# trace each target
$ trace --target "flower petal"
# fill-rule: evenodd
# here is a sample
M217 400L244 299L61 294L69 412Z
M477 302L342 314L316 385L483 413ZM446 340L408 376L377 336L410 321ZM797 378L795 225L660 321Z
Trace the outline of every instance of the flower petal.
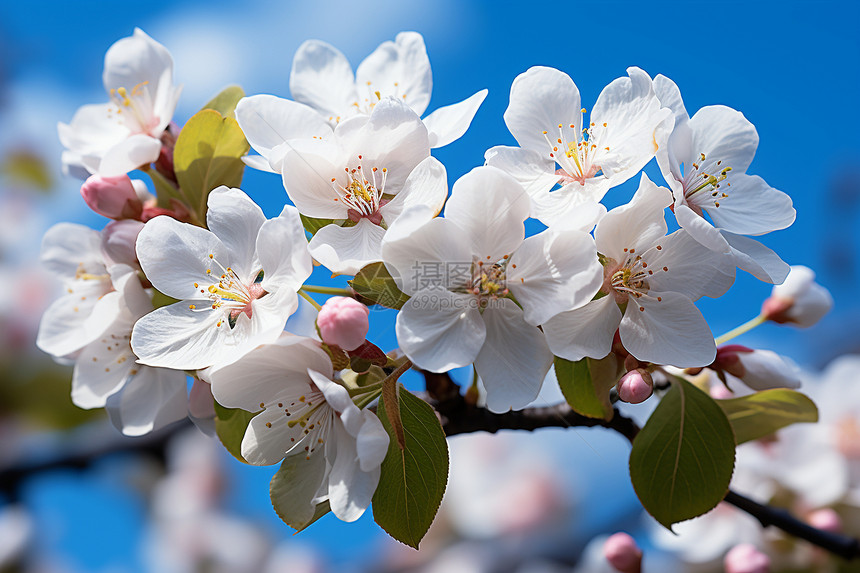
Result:
M317 492L324 483L327 463L324 455L319 453L308 457L300 454L287 456L280 467L278 474L272 479L270 490L272 502L280 518L292 528L301 529L311 521L315 513Z
M475 168L455 182L445 210L445 218L453 222L469 236L468 243L474 255L491 264L514 251L523 241L525 234L524 222L528 217L531 209L528 195L522 187L513 177L496 168L484 166Z
M375 92L379 92L382 96L393 95L411 107L419 116L423 114L429 104L432 88L432 77L430 64L423 38L420 34L413 32L401 32L396 37L394 42L388 41L384 42L359 65L356 71L356 84L359 90L359 98L371 102L376 98Z
M430 208L434 215L441 211L448 194L447 181L447 175L444 165L434 157L427 157L412 170L402 188L393 199L380 208L384 220L390 226L397 217L406 209L415 205L424 205Z
M475 115L489 91L485 89L474 94L465 100L458 103L438 108L423 120L429 134L431 148L439 148L449 144L463 136L468 129Z
M299 211L306 216L316 218L347 219L348 206L343 203L332 186L332 178L342 176L342 166L339 170L332 162L331 143L315 140L300 148L296 146L288 149L280 161L283 185L290 199Z
M380 477L380 469L376 468L370 472L361 471L356 448L356 440L341 425L335 424L335 434L337 442L337 454L334 460L328 459L332 466L329 476L329 500L332 511L342 521L351 522L357 520L369 506Z
M629 203L613 209L603 217L595 230L595 238L597 251L621 263L625 259L627 250L633 248L639 251L645 250L656 240L665 235L668 228L665 220L664 211L672 202L671 192L667 189L654 184L645 173L642 173L639 187Z
M83 225L62 222L53 226L46 231L41 244L40 262L51 272L58 275L62 280L71 280L80 272L92 275L101 275L105 273L105 266L103 257L101 253L101 237L99 232Z
M796 215L791 198L786 194L769 186L762 178L742 173L733 173L730 179L731 187L727 189L727 197L720 199L718 208L712 205L701 205L708 214L715 226L735 234L756 235L786 228L794 222Z
M81 408L88 409L104 407L108 398L122 388L131 370L137 372L140 366L135 364L136 359L129 346L127 336L132 325L131 321L124 321L118 328L116 324L104 333L106 337L95 341L84 347L77 360L73 374L71 397L74 404Z
M317 40L310 40L304 42L298 49L293 60L290 77L290 92L295 100L308 105L333 121L345 113L356 99L355 82L351 66L343 54L331 45Z
M487 391L487 408L493 412L500 413L513 409L521 409L534 400L539 393L544 379L552 364L553 358L544 336L538 328L525 322L520 308L511 299L496 299L489 303L482 315L486 328L486 339L475 361L475 367Z
M714 298L721 296L730 288L734 281L735 271L733 257L727 252L715 252L700 243L683 230L679 230L659 240L659 245L663 249L650 249L645 259L650 267L668 269L664 271L655 271L653 275L649 275L647 280L651 289L655 291L671 291L683 294L693 302L702 296Z
M537 152L530 149L502 146L496 146L488 150L485 154L485 164L503 170L515 178L532 198L540 197L549 192L559 181L560 177L555 171L555 163L550 159L542 156Z
M120 39L109 48L105 56L105 63L103 75L103 82L106 92L124 86L130 93L135 86L146 82L153 93L158 92L157 87L163 79L170 80L172 76L173 60L167 49L138 28L132 36Z
M781 284L789 274L790 266L786 263L772 250L755 240L750 238L722 231L722 235L729 244L737 266L753 275L760 280L774 284Z
M628 305L619 327L619 331L623 345L638 360L684 368L706 366L712 363L716 355L716 348L711 330L698 308L685 295L674 292L661 292L659 301L656 292L650 292L648 296L637 299L632 297L628 301Z
M486 327L477 306L477 299L472 295L453 293L441 287L435 286L420 290L411 297L397 315L396 324L397 339L403 352L419 367L435 372L444 372L454 368L472 364L483 346L486 335Z
M273 148L291 139L304 138L320 138L332 135L332 129L322 116L309 106L293 101L264 94L242 98L236 106L235 115L240 127L254 150L268 160Z
M725 252L728 248L726 241L718 230L714 227L703 217L695 213L682 198L675 201L673 209L676 219L680 227L684 230L697 241L707 248L717 252Z
M694 155L705 154L705 162L709 165L721 160L721 167L730 166L735 173L742 173L747 170L755 154L759 140L755 127L738 111L723 105L702 107L690 120L689 124L693 134L691 147Z
M368 410L362 410L364 421L356 440L356 448L361 470L365 472L371 472L380 466L386 456L390 439L381 422L375 414Z
M186 375L180 371L142 366L138 365L137 374L131 374L120 391L107 399L107 410L113 424L128 436L140 436L159 429L171 423L185 418L187 414L187 390Z
M162 145L160 140L144 134L136 134L130 136L107 151L102 157L97 170L98 174L107 177L123 175L143 165L147 165L158 159Z
M504 114L504 119L508 128L521 147L548 155L553 149L543 132L548 132L553 140L562 132L566 141L578 141L582 124L581 100L578 88L568 75L554 68L535 66L518 76L512 84L509 105Z
M122 311L122 303L119 293L109 292L110 284L105 281L77 281L66 288L73 291L54 301L43 314L39 327L36 343L41 350L58 358L67 357L75 353L99 337L116 319Z
M609 295L590 302L580 308L559 314L542 325L549 346L553 354L568 360L577 361L587 356L599 359L605 357L611 350L614 336L622 317L613 295Z
M256 251L264 273L261 285L266 291L271 292L278 289L297 291L312 272L312 262L307 246L307 240L298 212L294 207L286 205L279 216L262 224L256 238Z
M372 262L381 261L381 242L386 230L363 217L356 226L344 227L332 224L321 228L313 237L309 243L308 248L313 258L332 271L334 275L343 274L354 275L363 267Z
M533 325L541 325L557 314L585 305L596 294L603 282L603 266L599 263L593 239L588 233L576 230L558 231L548 230L526 239L511 257L507 269L507 285L523 308L525 321Z
M240 189L229 188L225 186L220 186L208 195L208 209L206 215L207 225L210 231L215 234L231 255L232 267L238 276L243 280L253 281L258 270L254 268L256 262L256 244L258 232L266 219L261 208Z

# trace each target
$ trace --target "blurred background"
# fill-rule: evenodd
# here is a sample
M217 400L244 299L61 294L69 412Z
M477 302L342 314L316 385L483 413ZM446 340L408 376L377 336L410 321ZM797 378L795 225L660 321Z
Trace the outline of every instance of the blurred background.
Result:
M481 163L487 147L514 143L502 120L512 79L533 65L553 66L567 72L580 88L584 107L591 108L601 89L633 64L678 83L690 115L704 105L724 104L739 110L758 128L761 146L749 171L792 196L798 213L793 227L761 238L789 263L811 266L836 299L833 312L814 328L802 331L765 324L738 342L789 356L809 372L811 391L860 406L854 364L818 375L835 357L860 350L858 282L860 171L860 3L850 0L719 2L608 0L535 3L472 0L227 2L222 0L151 1L145 4L85 2L4 2L0 10L0 473L0 571L88 572L353 571L539 572L600 570L597 536L625 528L646 548L646 571L719 570L718 559L731 545L716 533L746 531L723 512L725 528L710 526L664 543L636 500L627 475L627 443L604 430L544 430L531 434L474 435L451 439L451 475L443 508L418 553L391 540L366 515L354 525L328 516L297 536L276 517L268 501L268 481L276 468L241 466L211 439L193 429L174 438L122 439L101 413L78 410L69 401L71 368L55 364L34 346L39 317L60 286L37 263L43 231L58 221L75 221L99 229L108 221L90 212L78 194L81 182L61 175L57 121L68 122L79 105L106 101L101 79L104 52L139 26L173 53L175 83L185 85L175 119L180 125L223 87L237 83L249 94L267 93L289 98L289 71L295 49L306 39L318 38L337 46L355 66L380 43L407 29L423 33L433 69L434 91L428 112L489 87L489 94L466 136L433 154L447 166L449 183ZM717 335L756 315L770 287L741 272L728 295L698 304ZM273 217L287 198L277 176L246 170L243 188ZM394 347L393 312L374 312L370 339L387 351ZM802 570L829 570L825 557L791 545L787 554L802 553ZM635 181L609 192L607 206L629 201ZM844 482L860 485L855 459L845 450ZM832 422L851 420L857 443L859 414L835 408ZM54 466L54 460L71 457L75 468ZM662 179L653 161L646 170L655 182ZM549 384L543 402L560 400ZM838 502L806 502L803 511ZM631 411L645 419L648 403ZM792 504L803 495L790 487Z

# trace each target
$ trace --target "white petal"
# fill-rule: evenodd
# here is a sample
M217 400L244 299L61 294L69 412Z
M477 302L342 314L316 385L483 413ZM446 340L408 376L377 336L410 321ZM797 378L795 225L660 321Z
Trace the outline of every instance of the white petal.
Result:
M415 32L400 32L394 42L388 41L384 42L359 65L356 71L356 82L359 92L359 99L367 98L371 102L376 97L374 92L378 91L383 95L395 95L413 109L419 116L423 114L429 104L432 87L432 77L429 59L422 36Z
M380 466L386 456L390 439L381 422L376 415L368 410L362 410L364 421L356 441L356 448L362 472L371 472Z
M729 253L712 251L694 239L685 230L679 230L657 241L662 249L649 249L643 258L654 271L654 274L648 276L648 282L651 289L657 291L671 291L684 294L688 298L694 301L703 296L717 298L726 292L734 282L735 272L733 257Z
M540 329L523 321L523 313L511 299L497 299L490 302L482 315L486 328L486 339L475 361L475 367L487 391L487 406L491 411L499 413L514 409L521 409L534 400L539 393L544 379L553 362L553 356Z
M158 85L165 77L169 80L172 75L173 62L168 50L139 29L136 29L134 35L115 42L108 50L105 56L105 65L103 75L104 88L108 91L124 86L130 93L135 86L144 82L148 82L150 90L155 94Z
M364 419L361 412L351 399L345 387L333 381L327 376L308 368L307 373L317 387L323 394L329 407L339 414L337 425L342 425L353 439L358 435L364 422Z
M576 181L566 183L562 182L562 187L552 191L532 195L532 216L548 226L565 225L572 214L586 205L590 206L600 201L611 186L611 180L601 177L593 177L582 183Z
M695 213L681 198L674 203L674 213L679 226L689 233L690 236L708 249L718 252L726 252L728 248L727 242L723 235L704 218Z
M404 210L415 205L424 205L430 208L434 215L440 212L447 196L447 175L444 165L434 157L427 157L412 170L402 188L392 200L381 207L380 210L386 223L390 225Z
M72 401L76 406L87 409L104 407L109 397L122 388L130 371L136 371L140 366L135 364L136 358L131 351L127 339L123 335L128 336L128 330L119 333L118 339L113 338L118 334L116 328L105 331L105 337L92 342L83 349L76 362L72 380ZM126 322L127 329L131 329L131 322Z
M707 164L721 160L721 167L730 167L737 173L745 172L753 159L759 140L755 127L738 111L722 105L702 107L690 120L689 124L693 133L692 150L695 155L705 154Z
M336 167L329 158L319 153L331 153L330 148L331 144L315 140L311 142L318 147L317 153L291 148L287 150L280 163L282 170L282 181L289 197L299 211L306 216L317 218L346 219L348 207L340 201L338 194L333 188L331 179L342 176L343 168Z
M98 232L86 226L72 223L58 223L47 230L42 240L41 248L40 261L49 271L58 275L62 279L73 279L79 270L91 275L100 275L105 273L105 266L101 251L101 238Z
M131 375L121 390L108 399L107 407L112 423L128 436L140 436L159 429L171 423L185 418L187 413L187 390L186 375L180 371L142 366L138 366L137 374Z
M451 196L446 204L445 218L454 223L469 235L468 244L475 255L490 264L513 252L522 242L525 236L524 221L529 217L530 205L528 195L519 183L512 177L499 169L484 166L475 168L454 183Z
M477 306L476 296L452 293L441 287L431 287L420 290L412 296L397 315L396 324L397 339L403 352L419 367L435 372L443 372L473 363L484 343L487 331Z
M231 254L232 268L242 280L252 280L256 278L249 275L259 270L254 268L257 236L261 227L266 220L261 208L241 190L220 186L208 195L207 225L210 231L216 235Z
M135 134L109 149L101 159L97 169L98 174L107 177L123 175L141 166L150 164L158 159L162 145L159 140L148 135L142 134Z
M290 78L290 90L294 100L308 105L327 117L331 116L335 118L346 113L349 107L356 99L354 76L350 64L342 53L329 44L316 40L304 41L297 51L293 60Z
M591 302L578 309L562 313L549 320L542 327L552 353L567 360L576 361L586 357L603 358L610 352L614 336L622 317L613 295L609 295Z
M381 242L386 230L363 217L356 226L348 227L342 227L333 224L323 227L313 236L308 246L311 256L335 274L345 274L354 275L363 267L372 262L381 261Z
M58 123L58 134L62 145L78 156L93 156L99 158L111 148L126 139L130 134L129 130L111 111L113 104L93 104L82 106L76 111L70 124Z
M597 100L591 114L592 134L589 139L592 144L597 145L595 161L602 168L604 176L610 179L613 186L623 183L648 163L658 150L658 142L655 138L655 132L660 124L672 116L672 112L662 106L653 89L651 78L639 68L633 67L627 69L629 78L618 78L604 88Z
M429 134L431 148L437 148L445 146L460 138L468 129L475 115L489 91L485 89L474 94L465 100L455 104L438 108L423 120Z
M247 166L261 171L273 173L277 173L279 172L272 167L267 158L260 155L244 155L241 159Z
M309 106L293 101L266 94L241 98L235 109L236 119L246 138L255 151L268 160L272 149L288 140L300 138L309 138L330 136L332 132L330 125L319 113Z
M140 362L144 364L181 370L193 370L207 367L235 353L237 345L246 342L243 336L237 336L229 326L224 313L219 311L204 311L200 312L190 309L188 302L179 302L172 305L159 308L138 320L135 324L132 334L131 345ZM215 324L220 320L224 320L220 327Z
M405 211L388 230L382 242L382 258L400 290L408 294L414 293L429 285L455 288L465 284L471 277L472 253L469 247L469 236L458 226L449 220L438 218L427 220L429 209L418 206Z
M603 283L603 267L599 262L592 237L585 232L574 230L561 231L546 231L526 239L511 257L507 269L507 285L523 308L525 321L533 325L541 325L557 314L582 306L591 300Z
M177 221L168 216L159 216L148 221L138 235L136 251L142 268L146 276L159 291L177 299L204 299L195 284L206 280L208 269L213 266L211 255L223 266L231 266L234 262L227 248L213 233L199 227Z
M758 235L788 227L794 222L796 214L790 196L769 186L762 178L741 173L733 174L729 179L731 187L726 189L728 196L719 200L719 207L702 205L716 226L735 234Z
M528 194L534 198L541 196L547 193L559 182L560 176L555 173L555 163L550 159L531 149L501 146L497 146L488 150L485 154L485 164L503 170L512 176L521 184Z
M330 359L318 342L308 338L296 336L285 333L274 342L254 349L235 362L213 368L210 373L213 395L218 402L228 408L240 408L252 412L260 409L260 403L268 403L277 399L279 395L291 392L298 388L308 388L310 380L307 373L310 368L328 377L333 374Z
M642 173L639 187L629 203L613 209L603 217L595 230L595 241L599 252L619 262L624 260L627 251L631 248L642 251L665 234L668 228L665 220L664 211L672 202L671 192L667 189L656 185L648 178L646 174Z
M308 250L306 236L298 212L294 207L286 205L278 217L263 223L256 238L256 251L264 273L261 285L266 291L271 292L279 288L297 291L312 272L312 262Z
M288 425L283 411L278 408L269 408L259 413L251 419L241 444L241 455L249 464L258 465L270 465L281 461L290 447L292 430ZM297 455L289 456L305 460L307 454L301 450ZM312 459L318 456L308 456Z
M70 356L100 336L115 321L122 311L122 302L119 293L105 292L111 288L107 281L77 281L66 287L73 291L53 302L43 314L39 327L36 343L41 350L58 358Z
M549 155L551 146L543 132L548 132L552 142L557 138L560 128L567 141L577 141L582 122L581 101L579 90L568 75L554 68L536 66L519 75L512 84L509 105L504 115L506 125L521 147Z
M716 355L716 349L710 328L700 312L685 295L673 292L649 292L649 296L636 299L631 297L619 328L622 344L638 360L685 368L706 366L712 363ZM658 301L657 296L663 299Z
M774 251L753 239L723 231L722 235L729 244L737 266L753 275L760 280L774 284L781 284L788 275L790 268Z
M320 452L306 459L305 455L298 454L286 457L275 477L273 477L270 488L271 500L280 518L292 528L301 529L312 519L315 512L315 499L317 492L324 483L327 463L325 456Z
M357 455L355 438L348 434L342 426L335 425L337 444L337 454L334 460L328 459L332 466L329 476L329 499L332 511L341 520L351 522L359 518L368 507L378 484L380 473L379 467L370 472L362 472Z
M678 86L670 79L662 75L657 75L653 82L654 90L662 105L672 110L674 117L674 127L666 148L658 150L657 157L661 170L671 186L670 178L676 181L683 180L679 164L684 163L689 165L692 158L692 131L689 125L689 116L684 105Z

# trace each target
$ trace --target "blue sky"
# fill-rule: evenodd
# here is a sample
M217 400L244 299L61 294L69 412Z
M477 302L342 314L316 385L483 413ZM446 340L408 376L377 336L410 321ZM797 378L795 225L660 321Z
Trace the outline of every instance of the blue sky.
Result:
M844 334L860 311L853 287L858 279L857 222L860 187L856 174L860 159L860 34L860 3L852 1L736 1L714 2L612 0L535 3L441 0L348 2L327 0L311 2L258 2L192 1L136 3L77 2L5 3L0 14L0 69L5 107L0 113L0 145L26 144L43 152L58 170L60 149L55 130L56 121L69 121L77 106L105 100L100 80L104 53L110 44L140 26L174 53L176 81L185 85L177 120L184 121L223 86L238 82L248 94L267 93L288 97L288 73L294 51L304 39L318 38L338 46L355 66L380 43L404 29L423 33L433 67L434 89L429 110L461 100L484 87L491 91L465 137L434 154L448 167L449 183L483 161L483 152L493 145L514 143L502 120L512 79L533 65L554 66L568 73L582 91L583 105L590 108L603 86L633 65L677 81L690 114L704 105L725 104L741 111L758 129L761 144L750 171L792 196L798 213L794 227L762 238L788 262L814 267L836 298L835 312L812 331L799 332L767 326L740 341L776 350L807 364L819 364L835 351L857 350L859 339ZM82 571L125 562L139 528L140 508L113 489L61 477L33 494L41 507L63 505L68 522L82 513L81 498L94 510L92 531L115 541L110 544L81 541L82 531L54 535L48 542L55 549L73 552ZM755 315L770 288L741 272L728 296L700 303L716 335ZM266 520L274 534L281 530L266 506L269 470L233 468L242 493L231 504ZM247 172L243 187L274 216L286 198L277 176ZM367 550L373 526L365 516L362 527L325 522L303 536L320 543L333 534ZM100 219L85 212L74 181L65 180L61 197L45 207L57 217L101 225ZM609 192L607 203L625 203L634 188L629 184ZM126 516L119 526L106 517L117 502ZM377 343L394 344L391 328ZM661 177L653 164L647 170L656 182ZM374 316L380 326L392 317ZM608 473L609 465L594 474Z

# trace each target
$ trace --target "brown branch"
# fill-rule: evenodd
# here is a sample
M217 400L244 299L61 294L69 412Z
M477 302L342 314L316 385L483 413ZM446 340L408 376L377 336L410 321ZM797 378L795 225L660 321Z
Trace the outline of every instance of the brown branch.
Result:
M480 431L495 433L503 429L532 431L536 429L550 427L603 427L614 430L624 436L632 443L641 428L633 420L623 415L616 409L612 420L608 421L586 417L575 412L565 403L553 406L529 408L498 414L469 403L459 392L459 388L447 375L422 372L427 380L428 395L422 397L435 408L440 416L443 428L447 436ZM792 516L789 512L761 504L729 489L724 501L753 516L765 527L772 526L848 560L860 557L860 540L850 537L824 531L813 527ZM440 388L445 388L444 393L434 392Z

